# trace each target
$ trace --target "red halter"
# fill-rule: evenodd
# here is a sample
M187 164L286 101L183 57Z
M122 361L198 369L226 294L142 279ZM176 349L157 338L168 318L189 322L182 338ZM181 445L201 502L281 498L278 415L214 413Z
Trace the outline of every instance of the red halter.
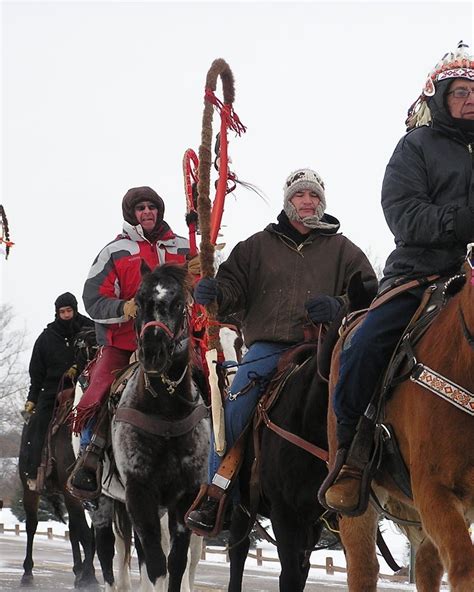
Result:
M142 339L145 331L148 328L153 326L158 327L164 330L167 335L172 339L174 338L174 335L172 331L163 323L159 321L150 321L143 325L143 326L140 333L140 339Z

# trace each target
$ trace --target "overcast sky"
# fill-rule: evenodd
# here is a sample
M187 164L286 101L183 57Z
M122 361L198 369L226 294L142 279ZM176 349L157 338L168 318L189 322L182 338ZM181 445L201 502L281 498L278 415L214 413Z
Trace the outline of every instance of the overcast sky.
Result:
M81 303L82 287L95 254L121 231L121 198L131 186L151 185L166 201L166 219L177 234L187 235L181 158L186 148L199 148L205 76L214 58L224 57L232 68L236 82L235 110L249 130L242 138L229 137L233 169L241 179L257 185L268 197L267 205L257 195L240 188L226 202L223 234L228 249L275 219L282 206L282 185L289 172L300 167L314 167L326 181L327 211L340 219L342 232L382 264L394 245L380 208L380 189L385 167L398 139L403 135L406 110L419 94L428 73L439 59L461 39L473 45L473 7L471 2L221 2L2 2L2 118L1 199L10 221L12 239L15 243L8 260L0 260L0 302L13 304L18 325L26 328L30 348L43 327L54 318L53 300L62 292L72 291Z

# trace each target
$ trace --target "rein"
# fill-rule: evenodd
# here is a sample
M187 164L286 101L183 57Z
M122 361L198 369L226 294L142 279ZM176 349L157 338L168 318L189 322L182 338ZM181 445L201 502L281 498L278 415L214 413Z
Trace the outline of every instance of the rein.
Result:
M474 337L469 330L466 323L464 314L462 309L460 305L458 309L458 314L460 318L461 325L463 332L465 338L471 348L474 349Z

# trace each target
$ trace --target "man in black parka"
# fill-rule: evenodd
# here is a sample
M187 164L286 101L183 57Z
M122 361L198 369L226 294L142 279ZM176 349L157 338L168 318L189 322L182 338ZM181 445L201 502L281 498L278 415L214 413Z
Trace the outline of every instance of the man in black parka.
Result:
M77 309L77 300L73 294L66 292L58 297L55 302L55 320L46 327L35 342L29 367L30 381L30 386L25 408L25 412L33 415L28 426L26 461L26 470L30 489L35 489L37 470L41 460L41 453L49 423L52 417L56 397L61 379L66 372L70 371L68 386L72 377L72 367L74 363L74 339L81 330L94 327L94 323L88 318L79 313Z
M382 188L382 206L388 224L394 236L396 247L387 260L380 286L380 291L395 283L404 283L433 274L448 276L458 272L466 253L466 245L474 240L474 180L473 176L474 126L474 58L467 53L467 46L460 42L455 53L446 54L429 75L422 94L409 110L407 122L408 132L399 142L387 166ZM359 419L365 411L378 382L402 333L418 307L426 285L402 293L370 311L348 345L341 354L339 377L334 396L334 407L337 419L338 462L346 461L332 485L324 492L324 484L320 496L328 507L342 513L356 514L362 512L360 490L362 471L351 462L353 454L350 448Z

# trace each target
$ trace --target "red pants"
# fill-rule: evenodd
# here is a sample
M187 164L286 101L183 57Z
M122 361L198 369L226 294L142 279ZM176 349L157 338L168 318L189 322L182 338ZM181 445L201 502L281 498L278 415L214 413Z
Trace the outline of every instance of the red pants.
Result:
M74 423L74 432L78 434L88 420L95 416L109 392L111 386L115 379L115 375L112 371L120 370L128 365L132 352L111 346L103 346L99 352L90 373L90 382L76 409L76 415Z

